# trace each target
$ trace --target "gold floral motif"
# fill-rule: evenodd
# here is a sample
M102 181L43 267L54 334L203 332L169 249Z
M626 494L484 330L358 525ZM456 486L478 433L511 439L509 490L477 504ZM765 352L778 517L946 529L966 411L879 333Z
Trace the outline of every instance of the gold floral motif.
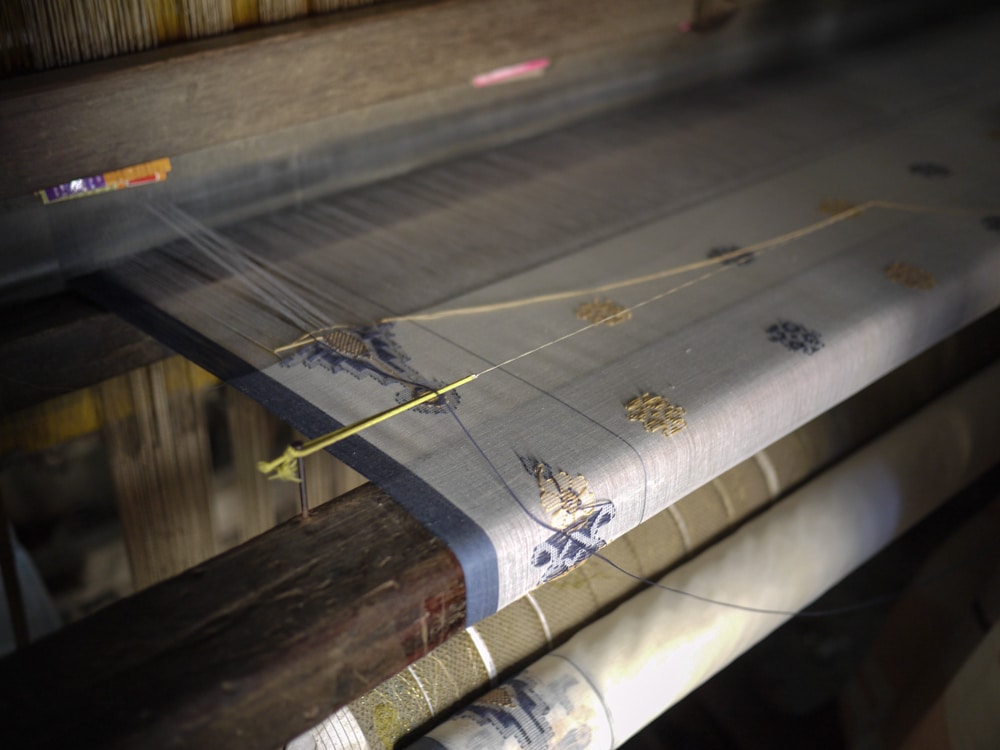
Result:
M370 354L368 347L361 337L352 331L347 329L335 329L323 337L326 344L337 353L343 356L356 358L361 357L368 357Z
M933 275L914 265L897 261L892 263L884 269L885 276L892 281L914 289L929 290L935 287L937 282Z
M575 311L576 317L595 325L600 325L614 326L632 319L632 312L615 301L605 298L596 298L578 306Z
M644 393L639 397L633 399L626 404L626 411L629 421L639 421L647 432L658 432L668 437L686 428L687 424L683 417L686 411L683 407L671 404L668 400L661 396L648 393Z
M561 529L568 529L574 524L591 515L596 507L596 499L586 479L582 475L572 476L563 471L553 472L546 464L538 463L534 468L534 474L539 486L541 506L551 519L552 525Z
M855 208L855 204L840 198L827 198L817 206L817 210L822 213L833 216Z
M483 704L491 705L509 709L516 707L516 703L511 693L510 689L505 686L500 686L490 691L481 697L477 702Z

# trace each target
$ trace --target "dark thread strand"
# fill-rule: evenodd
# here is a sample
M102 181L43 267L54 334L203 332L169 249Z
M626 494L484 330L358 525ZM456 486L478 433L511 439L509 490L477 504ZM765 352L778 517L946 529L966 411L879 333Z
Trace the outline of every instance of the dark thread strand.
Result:
M763 608L719 600L660 583L631 572L599 552L597 548L591 548L574 539L572 543L587 547L591 556L601 560L616 570L634 580L654 588L714 605L751 613L780 616L813 618L837 616L880 606L898 598L898 594L882 595L853 604L840 607L798 611ZM550 525L539 519L529 510L503 476L499 469L486 453L450 405L445 405L464 434L490 468L506 491L531 520L546 530L568 537L564 530Z

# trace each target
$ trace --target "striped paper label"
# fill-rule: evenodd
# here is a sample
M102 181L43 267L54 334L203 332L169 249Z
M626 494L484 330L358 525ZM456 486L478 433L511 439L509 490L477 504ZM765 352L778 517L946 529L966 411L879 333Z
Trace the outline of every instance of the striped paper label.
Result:
M94 176L81 178L39 191L38 195L45 204L60 202L76 198L163 181L171 170L171 164L168 157L155 160Z

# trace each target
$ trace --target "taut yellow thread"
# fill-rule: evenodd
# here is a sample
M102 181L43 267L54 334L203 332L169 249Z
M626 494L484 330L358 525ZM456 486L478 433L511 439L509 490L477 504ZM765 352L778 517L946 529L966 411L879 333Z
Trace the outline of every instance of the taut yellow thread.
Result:
M282 455L271 461L262 461L258 463L258 470L267 475L269 479L297 482L301 481L297 471L297 460L304 458L390 418L428 402L477 378L479 374L473 374L385 411L307 442L299 446L289 446Z
M606 292L656 281L708 267L721 265L727 261L752 253L761 253L809 235L873 209L891 210L912 213L928 213L948 215L974 215L970 210L908 204L875 200L850 207L823 220L766 240L735 249L730 252L704 260L594 287L553 293L503 302L462 308L456 308L421 314L384 318L379 322L426 321L464 315L488 313L588 295L593 296Z
M829 198L824 200L817 206L817 210L828 215L835 215L851 209L856 205L840 198Z
M590 288L564 291L492 304L443 310L434 312L383 318L379 322L425 321L465 315L487 313L584 296L594 296L612 290L648 283L712 266L721 266L727 262L754 253L761 254L776 247L787 244L874 209L916 213L962 216L976 215L976 211L952 207L909 204L878 200L873 200L857 205L845 205L844 209L820 221L763 241L735 249L730 252L704 260ZM347 327L334 324L305 334L292 343L270 350L276 355L316 341L325 333ZM635 305L625 311L634 310Z
M315 330L305 334L295 341L289 344L281 346L271 350L276 356L285 351L298 348L317 341L330 335L348 328L347 326L341 325L334 325Z

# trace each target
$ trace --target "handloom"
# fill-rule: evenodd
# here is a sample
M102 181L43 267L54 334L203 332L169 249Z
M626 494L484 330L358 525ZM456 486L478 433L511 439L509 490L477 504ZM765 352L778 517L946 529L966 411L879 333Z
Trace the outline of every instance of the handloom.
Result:
M418 399L421 404L332 446L332 452L383 488L458 558L464 583L464 611L442 604L433 616L471 626L451 647L482 652L492 615L508 606L531 614L547 594L580 579L607 591L594 608L609 604L677 559L648 562L665 527L691 552L835 456L821 450L786 477L771 448L874 381L999 306L996 65L990 65L996 18L841 62L824 72L758 81L749 89L729 86L637 104L557 130L337 193L355 179L334 169L346 156L301 167L287 193L264 196L254 180L209 182L209 190L186 195L179 180L200 158L196 143L161 185L52 205L54 250L74 286L255 398L312 440ZM123 219L120 231L64 240L91 199ZM385 710L362 721L367 744L387 746L429 716L389 721ZM340 693L289 719L285 740L346 700ZM530 108L547 116L564 101L542 102L562 64L554 55ZM397 679L401 693L435 681L433 662L422 662ZM677 500L719 516L698 530ZM726 591L710 604L723 613L745 600ZM405 654L420 653L437 638L420 630ZM328 180L302 187L310 168L329 170ZM145 247L122 250L139 226ZM244 133L257 146L273 148L266 135ZM792 612L808 602L803 598L774 607ZM375 175L407 171L403 168L370 167ZM551 633L534 633L539 646L555 641ZM725 471L742 472L740 482L729 485ZM365 697L349 709L365 715Z

